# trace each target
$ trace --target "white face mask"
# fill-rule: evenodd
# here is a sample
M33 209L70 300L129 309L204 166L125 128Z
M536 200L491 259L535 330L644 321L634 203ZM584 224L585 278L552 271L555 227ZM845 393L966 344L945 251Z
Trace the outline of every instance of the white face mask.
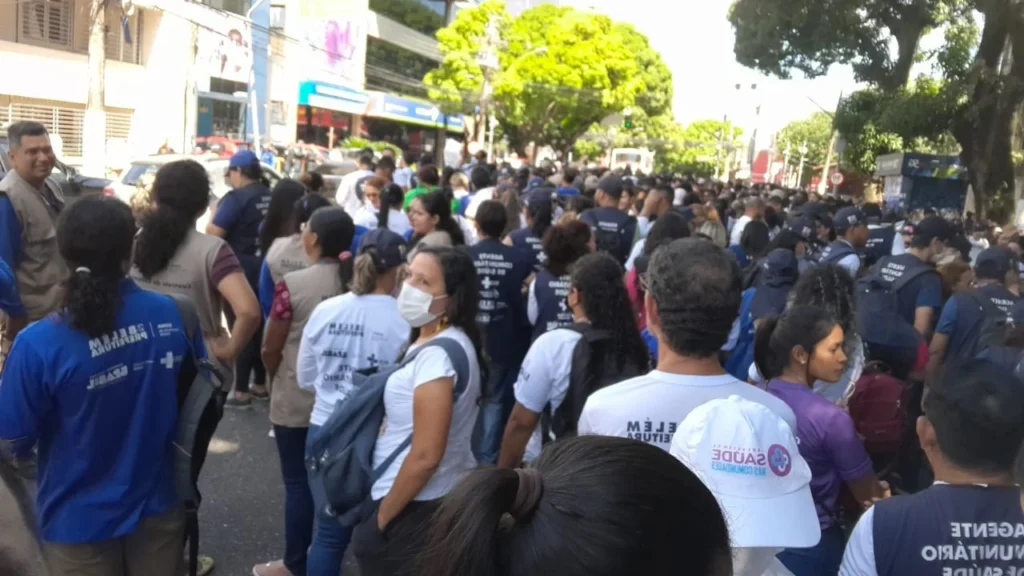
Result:
M403 283L398 299L398 307L401 317L408 322L411 327L418 328L424 326L437 318L442 314L430 312L430 306L434 300L446 298L446 296L435 297L428 293L408 283Z

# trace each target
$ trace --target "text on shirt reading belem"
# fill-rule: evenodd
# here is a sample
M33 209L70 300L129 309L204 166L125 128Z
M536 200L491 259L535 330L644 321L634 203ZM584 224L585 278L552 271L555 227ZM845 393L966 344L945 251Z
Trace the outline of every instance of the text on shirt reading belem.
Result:
M100 336L89 340L89 346L91 357L95 358L106 353L149 338L144 324L136 324L128 327L118 329L111 333Z

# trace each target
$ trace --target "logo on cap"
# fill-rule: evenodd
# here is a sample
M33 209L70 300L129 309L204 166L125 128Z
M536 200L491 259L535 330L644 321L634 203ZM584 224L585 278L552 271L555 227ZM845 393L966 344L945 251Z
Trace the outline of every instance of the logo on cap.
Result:
M407 246L404 244L399 244L398 249L400 257L404 259L406 256Z
M769 447L767 454L768 456L768 467L776 476L783 477L787 476L792 471L792 459L790 454L786 448L778 444L774 444Z

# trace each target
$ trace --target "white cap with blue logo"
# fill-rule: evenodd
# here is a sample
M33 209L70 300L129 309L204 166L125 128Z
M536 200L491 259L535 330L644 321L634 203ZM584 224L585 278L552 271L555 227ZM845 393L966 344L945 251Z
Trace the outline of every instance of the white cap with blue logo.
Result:
M810 488L811 471L799 452L796 439L788 424L764 405L734 395L726 399L712 400L694 409L678 427L669 451L699 476L719 501L728 525L733 548L807 548L818 544L821 534L819 522Z

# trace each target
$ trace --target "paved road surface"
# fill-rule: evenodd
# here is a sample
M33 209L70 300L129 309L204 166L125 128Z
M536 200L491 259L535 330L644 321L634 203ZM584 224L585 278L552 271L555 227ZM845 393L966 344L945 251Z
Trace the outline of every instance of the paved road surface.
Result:
M249 576L254 564L278 558L282 555L284 542L283 510L284 492L274 440L268 436L269 426L266 402L259 402L250 410L227 410L212 444L200 484L204 499L200 513L201 553L212 556L217 564L213 576ZM27 568L18 570L16 576L45 576L33 559L31 541L20 521L20 516L8 491L0 486L0 547L19 558L26 559ZM343 571L344 576L358 576L357 568L349 556ZM6 576L4 566L0 566L0 576Z

